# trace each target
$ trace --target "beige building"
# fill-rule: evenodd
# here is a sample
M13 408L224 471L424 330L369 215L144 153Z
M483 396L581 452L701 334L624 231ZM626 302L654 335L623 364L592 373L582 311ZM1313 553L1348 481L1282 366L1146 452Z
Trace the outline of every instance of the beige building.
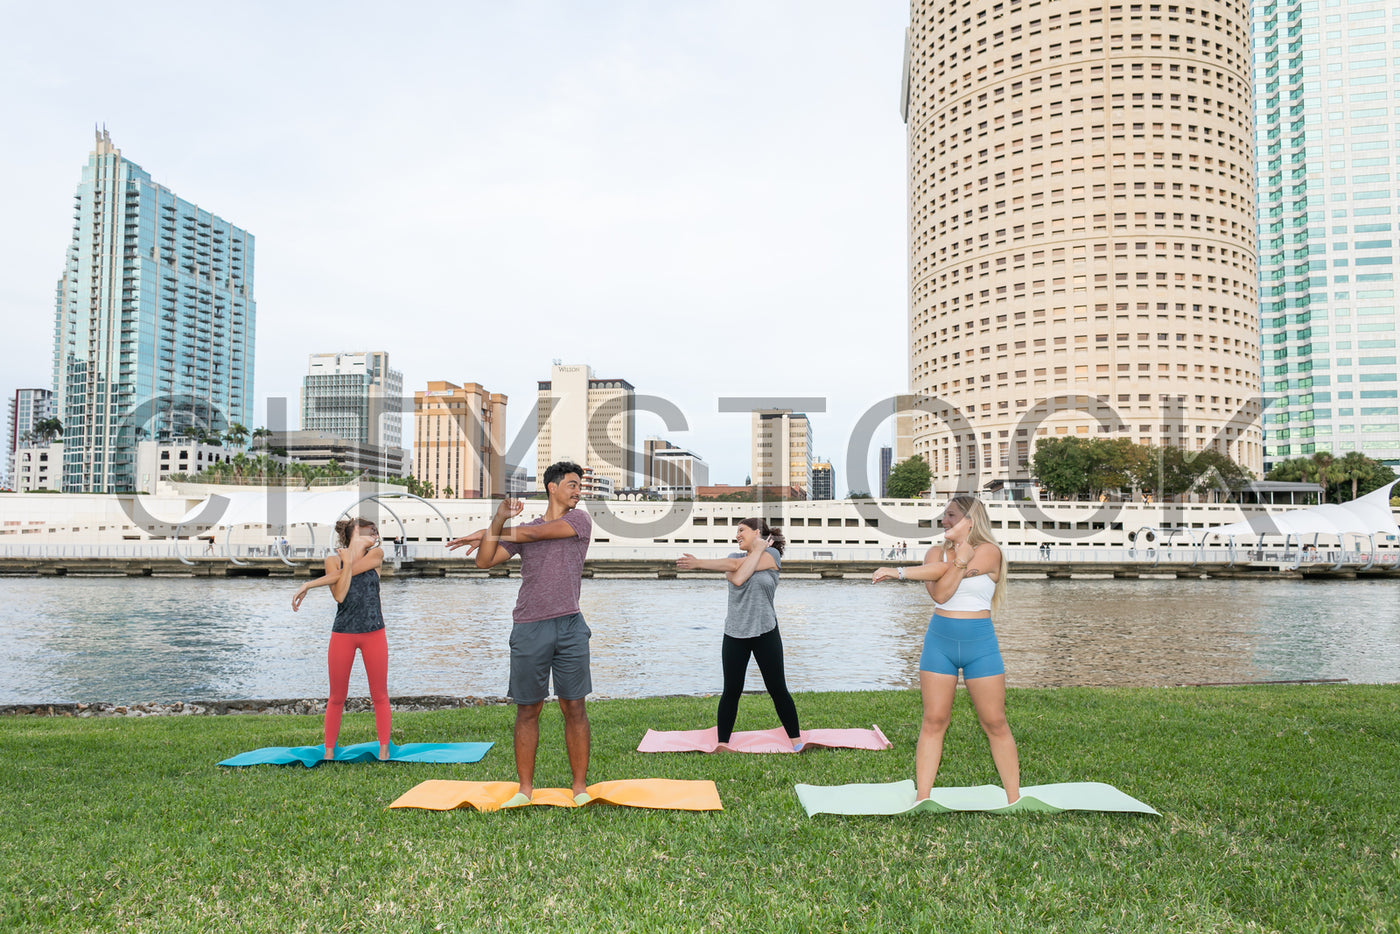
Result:
M61 491L62 485L63 443L56 441L36 446L21 446L14 453L14 464L12 481L15 492L24 493L41 490Z
M563 365L556 362L551 369L551 379L538 382L537 435L536 439L537 475L542 485L546 467L560 461L572 461L589 469L595 478L609 481L613 490L629 489L633 486L635 437L635 389L628 381L620 379L596 379L588 365Z
M479 498L505 495L507 480L504 459L507 396L497 393L489 393L480 384L470 383L461 386L445 381L429 381L428 388L414 393L414 420L413 475L420 481L432 484L438 496L448 498Z
M761 487L771 486L796 488L806 498L811 498L813 463L811 426L807 416L787 409L754 410L752 417L751 448L752 484Z
M1252 89L1248 3L1222 1L1185 5L1011 0L1001 3L913 0L907 40L903 110L908 129L910 218L910 386L922 400L911 424L912 450L929 460L938 491L978 488L991 480L1022 478L1036 438L1076 435L1217 450L1257 473L1262 465Z

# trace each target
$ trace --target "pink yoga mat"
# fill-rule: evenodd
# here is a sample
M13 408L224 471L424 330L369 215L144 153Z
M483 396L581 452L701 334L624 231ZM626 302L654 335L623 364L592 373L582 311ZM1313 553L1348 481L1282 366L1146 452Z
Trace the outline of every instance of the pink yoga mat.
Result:
M645 753L686 752L716 753L718 743L716 727L706 729L683 731L666 731L648 730L636 751ZM801 734L804 750L815 747L846 748L869 750L882 750L891 748L892 744L876 725L869 729L855 728L803 730ZM732 733L728 751L748 753L793 753L792 742L782 728L778 727L771 730L738 732Z

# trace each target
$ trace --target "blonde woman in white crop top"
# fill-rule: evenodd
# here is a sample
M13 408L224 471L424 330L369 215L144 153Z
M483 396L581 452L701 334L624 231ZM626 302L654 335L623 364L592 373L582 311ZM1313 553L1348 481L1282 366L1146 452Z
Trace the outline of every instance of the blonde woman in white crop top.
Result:
M923 705L923 718L916 753L916 783L918 800L927 798L937 776L960 671L985 734L1009 803L1019 799L1019 763L1016 745L1006 720L1004 667L992 622L992 610L1000 611L1005 598L1006 560L993 535L985 507L973 496L956 496L948 502L943 515L944 543L930 548L921 566L876 569L872 581L911 580L922 582L935 604L920 660L920 680Z

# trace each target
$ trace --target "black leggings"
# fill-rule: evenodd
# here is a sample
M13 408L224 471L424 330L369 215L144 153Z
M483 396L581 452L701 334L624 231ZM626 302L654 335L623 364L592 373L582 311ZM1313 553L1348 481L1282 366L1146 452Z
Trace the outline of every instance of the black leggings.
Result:
M771 697L780 720L789 737L796 741L800 736L799 722L795 704L785 683L782 641L777 627L772 630L754 638L736 638L724 634L722 645L723 691L717 711L718 742L728 742L733 730L750 656L756 660L767 691Z

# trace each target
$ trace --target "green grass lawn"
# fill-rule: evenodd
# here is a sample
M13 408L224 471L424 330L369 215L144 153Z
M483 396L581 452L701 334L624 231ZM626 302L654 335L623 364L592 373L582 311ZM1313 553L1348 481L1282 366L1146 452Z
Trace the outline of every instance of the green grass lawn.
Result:
M395 742L492 740L497 747L473 765L387 764L220 768L216 761L253 747L317 743L320 718L264 716L107 719L9 718L1 721L0 930L769 931L1396 931L1400 917L1400 686L1282 686L1245 688L1020 690L1009 693L1009 715L1020 746L1024 785L1089 780L1108 782L1159 809L1163 817L1116 814L805 817L791 786L910 778L920 710L916 693L799 694L805 727L881 726L896 748L882 752L815 750L799 755L642 755L633 751L647 728L686 729L710 725L714 699L615 700L590 704L594 743L590 780L653 777L714 779L724 802L723 813L653 812L599 805L584 809L533 808L510 812L385 810L394 797L424 779L513 780L509 707L395 715ZM959 697L938 784L971 786L997 780L965 693ZM545 713L537 786L568 786L558 711ZM768 699L744 698L739 729L776 726ZM342 742L372 739L372 717L347 715Z

